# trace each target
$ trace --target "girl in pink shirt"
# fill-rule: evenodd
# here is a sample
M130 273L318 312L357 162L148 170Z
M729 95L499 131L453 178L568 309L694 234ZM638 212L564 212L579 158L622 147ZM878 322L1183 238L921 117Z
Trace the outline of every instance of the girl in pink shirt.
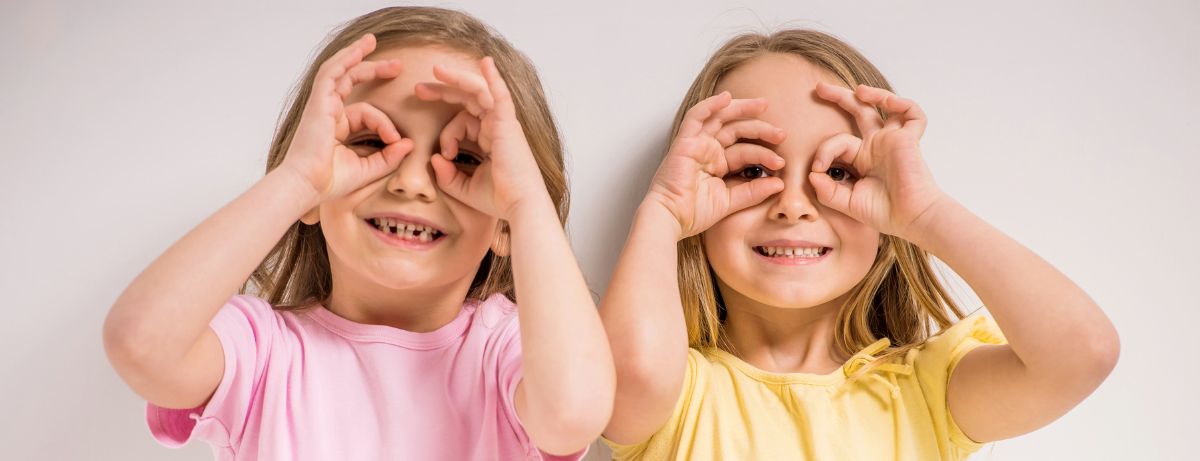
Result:
M177 447L196 437L211 444L218 459L578 459L607 423L615 391L612 358L595 307L563 233L568 204L561 144L533 66L499 35L465 13L433 8L387 8L357 18L335 34L310 67L272 142L266 176L175 243L129 285L112 307L104 327L105 348L114 367L132 389L147 400L147 420L157 441Z

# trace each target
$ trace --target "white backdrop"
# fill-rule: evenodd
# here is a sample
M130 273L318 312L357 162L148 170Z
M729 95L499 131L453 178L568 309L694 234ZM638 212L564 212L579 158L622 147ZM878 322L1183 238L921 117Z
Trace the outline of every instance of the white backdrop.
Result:
M932 119L923 147L939 185L980 215L1038 252L1081 284L1115 321L1123 342L1122 359L1108 382L1074 411L1038 432L984 448L974 459L1192 459L1193 422L1200 409L1195 336L1200 304L1192 295L1200 254L1194 232L1200 221L1196 108L1200 105L1200 6L1194 2L991 2L1001 5L967 6L955 1L922 2L692 1L686 8L642 0L597 2L576 6L550 1L433 3L469 11L500 30L538 65L568 148L573 196L569 233L593 290L602 293L642 190L659 159L674 109L707 56L735 32L790 26L815 27L847 39L875 63L902 94L920 102ZM175 452L155 445L143 424L143 402L109 369L99 333L106 312L124 286L165 248L260 177L277 115L290 89L326 34L337 25L386 3L365 1L293 2L112 2L4 0L0 15L0 289L8 299L0 326L0 445L4 459L210 459L208 447L197 443Z

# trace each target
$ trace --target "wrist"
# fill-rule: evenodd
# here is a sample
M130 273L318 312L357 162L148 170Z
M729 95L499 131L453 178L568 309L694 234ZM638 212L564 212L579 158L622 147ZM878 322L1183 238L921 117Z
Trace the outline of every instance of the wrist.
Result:
M306 211L319 205L322 201L321 195L310 182L301 175L289 169L282 167L277 167L266 174L259 182L275 184L284 191L284 195L291 202L299 204Z
M565 224L560 221L558 211L548 194L543 191L540 194L536 193L515 203L505 215L500 218L508 222L511 228L519 223L535 222L552 219L561 229Z
M932 253L936 253L940 243L944 241L947 236L963 235L965 220L975 216L957 201L948 196L943 195L918 216L909 227L910 230L900 237Z
M670 237L675 243L684 238L682 228L678 220L672 212L658 200L648 196L639 206L636 210L632 227L633 231L642 233L649 232Z

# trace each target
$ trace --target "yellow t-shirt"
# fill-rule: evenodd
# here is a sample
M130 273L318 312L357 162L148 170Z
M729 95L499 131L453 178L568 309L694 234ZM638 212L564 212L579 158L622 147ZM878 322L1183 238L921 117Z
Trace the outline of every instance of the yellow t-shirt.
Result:
M991 318L976 312L893 362L880 365L868 374L848 379L890 345L884 338L852 357L842 368L830 374L772 373L758 369L722 350L690 350L681 395L668 422L648 440L635 445L622 445L606 440L617 460L962 460L982 446L965 435L951 418L946 401L947 382L958 361L969 351L984 344L1005 344L1004 336Z

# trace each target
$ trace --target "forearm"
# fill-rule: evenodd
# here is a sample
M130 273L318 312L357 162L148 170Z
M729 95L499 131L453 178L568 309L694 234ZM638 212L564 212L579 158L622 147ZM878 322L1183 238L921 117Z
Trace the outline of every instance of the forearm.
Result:
M128 286L115 302L107 317L104 330L106 347L137 354L148 360L168 361L182 356L201 334L218 310L238 289L290 226L315 203L316 191L277 169L263 178L243 194L208 218L165 251Z
M601 302L601 315L611 342L618 380L612 420L604 433L618 442L633 442L654 431L668 417L677 397L686 367L687 333L679 292L677 252L678 226L665 210L649 202L638 208L629 237L620 256L607 290Z
M1055 372L1072 373L1080 367L1109 369L1119 347L1116 331L1108 318L1081 288L1033 252L973 214L960 204L947 197L931 211L913 242L945 262L971 286L1000 326L1015 353L1027 368Z
M512 266L520 320L523 356L523 383L527 413L522 415L526 428L543 450L562 453L578 450L597 437L610 415L615 378L609 345L592 298L549 197L523 210L509 221Z

